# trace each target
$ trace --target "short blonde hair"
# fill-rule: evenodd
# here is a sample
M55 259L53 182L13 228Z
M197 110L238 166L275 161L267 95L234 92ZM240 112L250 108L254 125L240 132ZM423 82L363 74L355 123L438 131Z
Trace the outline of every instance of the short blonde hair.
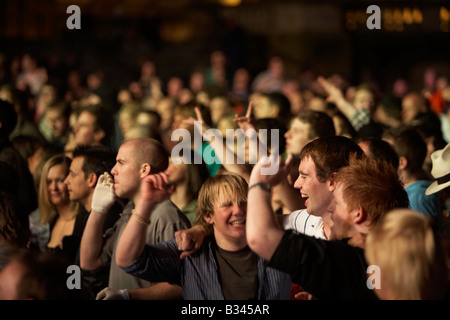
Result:
M447 269L442 249L439 240L433 230L431 218L410 209L397 209L389 212L369 233L366 240L365 256L369 265L377 265L380 269L381 284L383 292L388 292L390 299L412 300L433 299L440 299L444 296L447 284Z
M234 173L228 172L223 172L213 177L209 177L205 182L201 188L199 194L197 206L197 219L196 224L201 225L204 231L209 235L213 233L213 228L205 219L205 217L214 214L214 209L222 193L229 197L229 199L238 203L247 202L248 184L244 178Z

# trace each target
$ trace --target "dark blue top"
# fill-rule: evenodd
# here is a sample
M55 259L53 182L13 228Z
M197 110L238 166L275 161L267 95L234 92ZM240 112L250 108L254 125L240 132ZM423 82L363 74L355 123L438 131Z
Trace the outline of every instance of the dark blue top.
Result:
M214 237L206 237L202 246L199 250L182 260L175 240L163 242L151 246L146 245L143 253L139 259L135 261L129 266L122 268L126 272L151 282L168 282L180 285L183 289L183 298L186 300L225 300L220 283L218 271L218 265L215 255L215 244ZM288 274L266 266L264 260L258 256L258 264L257 262L259 284L258 285L258 300L286 300L290 299L291 282Z

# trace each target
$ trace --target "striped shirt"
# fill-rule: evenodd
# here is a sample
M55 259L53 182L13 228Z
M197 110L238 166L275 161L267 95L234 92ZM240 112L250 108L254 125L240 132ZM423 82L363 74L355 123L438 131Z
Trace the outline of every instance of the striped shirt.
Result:
M326 239L324 232L324 226L322 217L314 216L309 214L306 209L302 209L293 212L286 216L284 220L284 230L293 230L297 233L305 234L306 235L321 239Z
M224 300L224 296L220 285L218 264L215 255L215 244L214 237L207 237L199 250L182 260L175 240L168 241L159 243L155 245L146 245L143 253L139 259L135 261L129 266L122 268L125 272L152 282L168 282L180 285L183 290L183 298L186 300ZM257 267L258 269L258 300L286 300L290 299L291 280L287 274L272 268L266 266L264 259L258 257Z

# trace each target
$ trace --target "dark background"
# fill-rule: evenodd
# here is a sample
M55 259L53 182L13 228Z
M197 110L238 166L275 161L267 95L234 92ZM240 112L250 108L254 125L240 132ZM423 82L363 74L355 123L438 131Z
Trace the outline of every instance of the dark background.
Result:
M306 71L327 76L337 72L354 85L366 80L375 82L383 92L387 92L396 78L403 77L410 82L412 89L423 88L423 71L433 65L443 76L450 73L449 51L450 47L449 17L450 1L359 1L227 0L240 3L236 6L227 6L223 0L3 0L0 4L0 51L9 58L26 53L32 53L55 74L62 68L76 67L86 73L95 68L103 68L111 84L117 88L125 86L139 74L139 62L147 56L156 62L157 74L164 80L176 75L186 80L195 67L209 65L209 54L216 49L222 49L228 56L230 74L238 67L247 67L253 75L265 69L269 56L278 55L284 59L289 77L295 78ZM365 8L374 3L381 8L382 30L368 30L366 26L368 15ZM67 6L77 4L81 10L81 30L70 30L66 28Z

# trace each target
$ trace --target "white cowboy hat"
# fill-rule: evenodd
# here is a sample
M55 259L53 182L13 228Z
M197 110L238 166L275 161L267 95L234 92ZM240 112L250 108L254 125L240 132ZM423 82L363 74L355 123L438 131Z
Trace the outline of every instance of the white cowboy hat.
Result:
M432 163L432 167L431 174L435 179L433 183L427 188L425 194L428 195L435 193L445 188L450 186L450 142L444 149L438 150L431 154Z

